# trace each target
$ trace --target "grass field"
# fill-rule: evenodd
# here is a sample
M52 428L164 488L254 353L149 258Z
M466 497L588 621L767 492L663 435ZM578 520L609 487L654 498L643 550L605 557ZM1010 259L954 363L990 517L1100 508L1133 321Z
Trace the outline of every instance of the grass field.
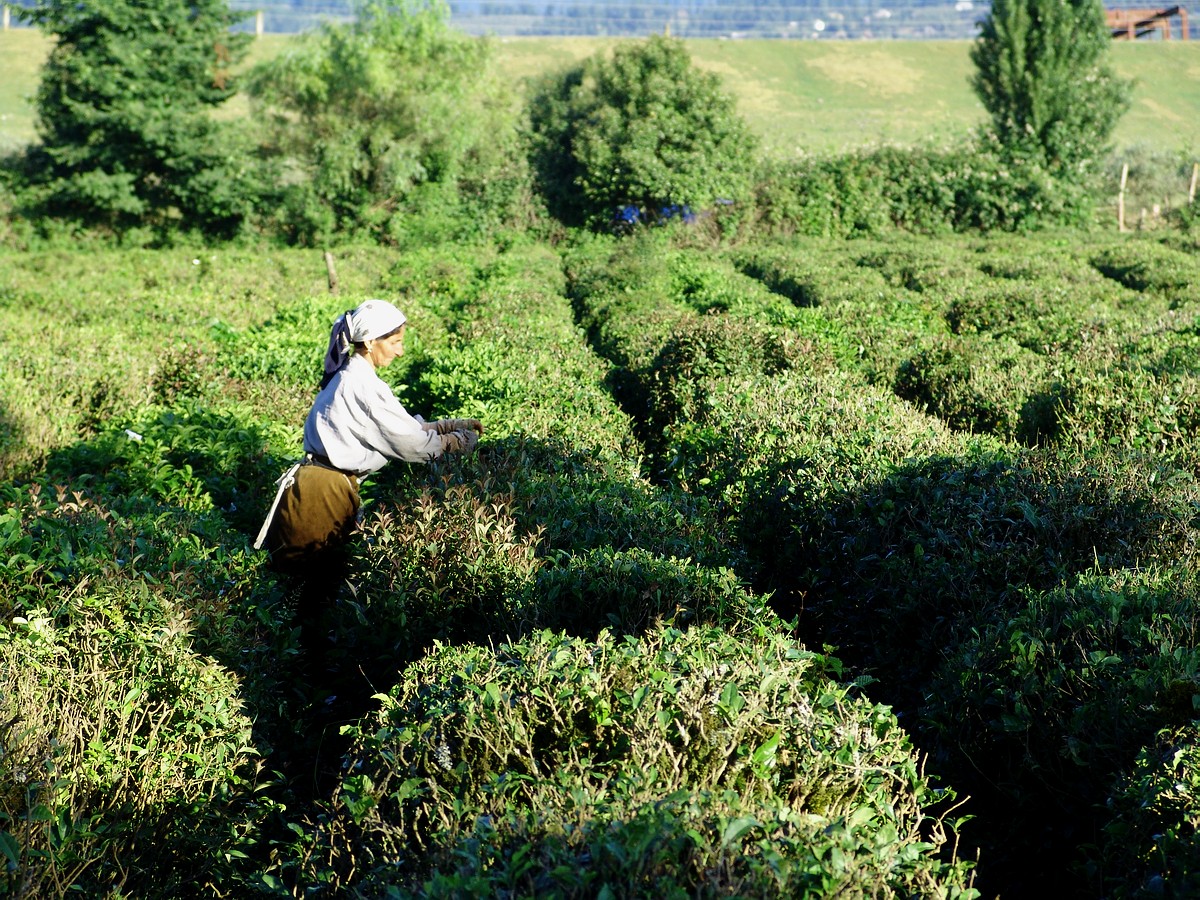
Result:
M786 156L798 151L824 152L881 142L910 145L928 141L943 143L961 137L984 120L984 112L968 83L973 71L969 58L969 42L860 42L692 40L688 46L697 65L720 75L767 152ZM1200 153L1200 43L1141 42L1113 44L1113 61L1120 74L1135 80L1133 105L1116 130L1117 148L1141 147L1173 153ZM35 138L30 98L36 88L39 67L50 44L33 30L15 29L0 34L0 73L7 88L0 95L0 150L14 148ZM499 66L519 84L524 77L576 61L614 43L614 39L594 38L498 38ZM267 57L287 44L287 36L266 36L256 44L251 58Z

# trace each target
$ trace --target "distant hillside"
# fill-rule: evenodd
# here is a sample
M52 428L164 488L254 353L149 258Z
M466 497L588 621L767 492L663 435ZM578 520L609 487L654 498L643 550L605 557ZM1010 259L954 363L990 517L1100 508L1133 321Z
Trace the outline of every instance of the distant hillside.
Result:
M800 151L822 152L886 141L905 145L958 139L983 121L985 113L968 85L973 70L968 57L969 41L858 41L691 40L687 43L697 65L718 73L768 151L782 156ZM1162 151L1200 153L1200 42L1115 42L1112 55L1119 73L1136 80L1133 107L1117 128L1116 143L1122 147L1140 145ZM16 147L35 139L30 101L49 44L35 31L17 29L0 33L0 70L6 89L0 92L0 149ZM518 88L525 77L584 58L618 39L614 38L496 38L498 63ZM291 38L267 34L254 45L253 59L277 53ZM244 112L245 102L233 104L232 115Z

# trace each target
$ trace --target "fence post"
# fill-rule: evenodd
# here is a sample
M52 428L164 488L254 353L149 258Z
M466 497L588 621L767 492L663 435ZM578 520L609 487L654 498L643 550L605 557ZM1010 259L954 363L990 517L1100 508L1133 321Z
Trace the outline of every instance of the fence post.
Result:
M1200 163L1194 163L1189 187L1188 202L1190 206L1194 203L1197 186L1198 173L1200 175Z
M10 10L7 4L3 4L2 13L3 31L8 31L10 26Z
M1118 221L1119 231L1123 232L1126 230L1125 223L1125 194L1128 172L1128 164L1124 163L1122 169L1120 180L1118 199Z
M263 10L258 10L256 13L255 33L257 38L261 38L264 32L265 16Z
M333 254L327 250L324 253L324 259L326 266L329 290L331 294L338 294L338 281Z

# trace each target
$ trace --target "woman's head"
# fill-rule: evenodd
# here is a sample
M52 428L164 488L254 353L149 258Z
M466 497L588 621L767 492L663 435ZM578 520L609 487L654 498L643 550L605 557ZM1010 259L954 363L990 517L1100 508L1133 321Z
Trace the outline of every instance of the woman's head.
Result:
M372 340L380 340L402 329L407 320L404 314L389 302L378 299L369 299L348 314L351 341L357 344Z
M402 312L387 301L372 299L363 303L350 314L351 323L350 336L355 346L355 352L366 357L376 368L385 366L398 356L403 355L406 318Z
M324 365L323 387L344 364L352 350L364 356L376 366L385 366L402 353L406 316L391 303L378 299L370 299L339 317L333 326Z

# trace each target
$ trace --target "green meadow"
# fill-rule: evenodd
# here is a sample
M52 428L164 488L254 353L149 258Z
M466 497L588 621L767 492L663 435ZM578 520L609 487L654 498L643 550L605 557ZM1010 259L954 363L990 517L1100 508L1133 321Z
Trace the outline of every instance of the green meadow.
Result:
M827 152L884 142L905 145L952 142L983 122L983 109L970 87L969 42L860 42L692 40L687 43L697 66L718 73L738 102L740 111L770 153L786 156L802 152ZM1141 147L1169 153L1194 153L1200 146L1200 44L1181 42L1114 43L1113 56L1117 71L1135 82L1133 105L1118 127L1114 140L1118 149ZM50 45L33 30L15 29L0 34L0 68L6 88L0 97L0 149L16 147L35 138L31 100L36 87L39 67ZM615 42L612 38L497 38L497 63L519 86L524 79L582 59ZM250 61L281 51L291 38L269 34L256 43Z

